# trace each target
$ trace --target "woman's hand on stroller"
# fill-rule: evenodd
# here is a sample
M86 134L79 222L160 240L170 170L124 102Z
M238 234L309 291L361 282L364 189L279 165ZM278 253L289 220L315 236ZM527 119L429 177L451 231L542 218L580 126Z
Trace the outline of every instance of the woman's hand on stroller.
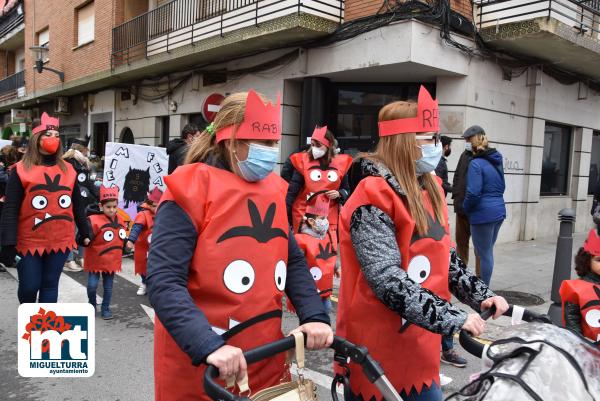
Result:
M243 351L239 348L227 345L224 345L212 353L206 358L206 362L211 365L213 365L219 369L219 377L224 380L234 375L238 381L246 376L247 372L247 364L243 355Z
M321 349L329 347L333 342L333 332L330 326L324 323L316 322L312 322L310 323L306 323L291 331L288 335L292 335L297 332L304 332L307 336L306 345L308 349Z
M484 331L485 327L485 321L481 318L479 314L474 313L472 314L468 314L467 318L461 329L465 330L471 334L471 335L476 337L481 335Z
M509 309L509 305L503 297L499 296L495 296L487 299L481 303L480 307L482 311L489 309L493 306L495 307L495 312L493 316L494 320L500 317Z

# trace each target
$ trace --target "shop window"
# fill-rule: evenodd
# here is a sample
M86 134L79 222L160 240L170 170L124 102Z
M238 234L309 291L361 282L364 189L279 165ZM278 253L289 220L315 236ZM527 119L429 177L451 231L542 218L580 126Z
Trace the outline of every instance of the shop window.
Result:
M596 193L600 188L600 131L595 131L592 138L592 145L591 152L589 177L588 194L592 195Z
M77 22L77 47L93 41L94 39L95 22L94 19L95 15L94 10L94 2L91 2L76 10Z
M540 192L541 196L568 195L569 169L571 149L571 128L564 126L548 123L546 123L545 128L544 143L542 165L541 188Z

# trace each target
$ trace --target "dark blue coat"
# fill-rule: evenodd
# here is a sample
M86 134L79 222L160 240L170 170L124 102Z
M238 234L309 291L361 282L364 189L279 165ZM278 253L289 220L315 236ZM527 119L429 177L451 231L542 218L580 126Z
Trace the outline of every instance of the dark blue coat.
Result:
M501 154L494 149L490 149L482 153L474 156L469 165L467 176L467 181L466 192L463 207L466 214L469 219L470 224L482 224L500 221L506 219L506 210L503 196L505 189L505 183L503 169L503 158Z

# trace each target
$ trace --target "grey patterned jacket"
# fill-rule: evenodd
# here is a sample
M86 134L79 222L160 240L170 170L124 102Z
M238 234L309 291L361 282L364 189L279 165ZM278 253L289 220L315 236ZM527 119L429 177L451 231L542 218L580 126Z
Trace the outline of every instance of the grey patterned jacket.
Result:
M356 209L351 217L350 234L357 258L365 278L378 299L390 309L402 316L406 321L436 333L450 335L460 330L467 317L467 313L447 302L411 279L401 265L401 256L396 240L394 223L391 217L374 205L366 205ZM453 247L449 256L449 289L457 298L479 312L481 302L495 295L484 283L467 270L466 265L458 257ZM397 181L385 166L363 159L361 163L362 176L381 176L399 196L404 196L404 192Z

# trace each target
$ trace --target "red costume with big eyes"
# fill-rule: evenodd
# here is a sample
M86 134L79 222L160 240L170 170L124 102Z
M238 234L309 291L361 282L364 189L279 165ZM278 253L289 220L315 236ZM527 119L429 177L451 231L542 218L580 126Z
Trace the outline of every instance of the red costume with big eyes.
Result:
M595 342L600 341L600 286L584 280L577 279L575 280L567 280L563 281L560 288L560 292L563 308L563 326L565 322L564 318L565 314L564 307L566 301L576 305L579 305L581 314L581 324L582 334L586 337Z
M443 225L433 219L433 211L428 193L424 192L425 205L430 215L428 232L422 237L415 232L415 223L401 197L380 177L368 177L362 180L342 210L340 229L340 256L345 264L341 283L337 322L337 334L354 343L366 346L375 360L379 361L391 382L399 392L403 390L409 393L413 387L420 393L424 384L429 386L434 382L439 385L439 375L441 336L407 322L399 315L389 309L376 297L362 273L350 236L350 221L355 209L365 205L375 205L394 220L397 242L401 255L401 266L414 281L444 299L449 300L450 295L448 283L450 238L447 223ZM353 393L368 401L373 397L381 401L382 396L373 384L369 382L356 365L351 364L351 388ZM447 208L444 203L444 218L447 222ZM439 192L443 191L438 179Z
M135 243L134 261L135 267L135 274L146 275L147 271L147 263L149 248L150 248L151 238L155 215L151 211L146 209L136 215L134 222L134 224L139 224L143 226L143 228L139 235L137 240Z
M33 165L30 169L25 169L23 162L17 162L16 171L23 186L24 196L19 215L17 250L21 255L32 254L41 255L45 253L64 251L76 248L75 237L75 228L72 205L72 195L77 173L69 163L65 163L66 171L61 170L58 165L52 166Z
M352 163L352 158L348 155L341 154L334 157L329 165L324 164L324 157L316 160L311 160L308 152L302 152L291 155L290 160L297 171L304 176L304 187L294 202L292 208L292 214L293 228L296 233L299 229L300 224L305 213L307 200L312 194L323 193L332 190L339 191L343 178L346 174ZM339 204L337 200L331 200L328 219L330 227L329 230L334 244L337 244L337 228L339 213Z
M180 167L172 175L165 177L167 189L160 202L174 201L188 214L198 233L197 245L189 269L187 288L197 307L202 310L215 332L224 336L228 344L246 350L281 338L281 311L287 271L288 229L284 196L288 185L274 173L255 183L250 183L230 172L197 163ZM163 401L210 400L202 389L204 367L194 367L189 356L180 349L157 317L155 324L155 399ZM263 388L278 384L286 372L283 354L268 360L250 365L248 369L251 390L255 392ZM202 341L202 333L198 333L198 341Z
M103 214L94 214L89 217L91 228L94 238L86 250L84 261L84 270L89 272L98 273L116 273L121 271L122 254L124 242L126 237L125 221L117 215L112 219Z
M303 252L307 261L311 273L319 291L319 295L323 298L328 298L332 295L333 287L334 271L337 258L333 245L328 235L322 239L316 238L308 234L299 233L301 234L295 234L295 238L300 248Z

